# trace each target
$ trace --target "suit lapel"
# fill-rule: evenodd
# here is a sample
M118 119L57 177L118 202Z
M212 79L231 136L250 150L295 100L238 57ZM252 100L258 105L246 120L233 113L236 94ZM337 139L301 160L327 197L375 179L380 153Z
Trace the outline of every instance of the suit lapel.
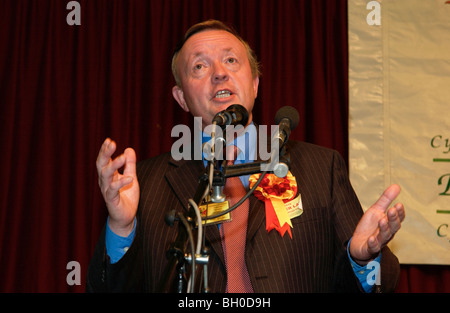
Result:
M193 198L197 188L199 179L201 174L203 170L202 166L201 161L186 162L185 160L179 161L169 160L170 163L175 166L174 169L166 173L165 176L169 184L185 210L189 209L188 208L188 199Z
M247 242L251 240L254 236L257 231L261 226L261 225L265 219L265 209L263 201L258 200L255 196L251 195L250 198L249 217L248 221L247 238Z

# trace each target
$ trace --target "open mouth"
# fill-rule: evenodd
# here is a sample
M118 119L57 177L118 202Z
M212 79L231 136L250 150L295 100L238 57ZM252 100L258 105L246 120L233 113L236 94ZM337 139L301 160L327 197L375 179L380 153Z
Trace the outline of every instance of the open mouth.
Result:
M228 90L222 90L218 91L215 95L215 98L226 98L231 96L232 94L232 92Z

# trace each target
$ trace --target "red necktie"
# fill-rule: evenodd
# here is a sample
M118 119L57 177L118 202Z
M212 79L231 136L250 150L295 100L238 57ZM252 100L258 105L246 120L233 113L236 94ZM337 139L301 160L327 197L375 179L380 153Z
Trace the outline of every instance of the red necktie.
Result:
M232 221L223 223L222 225L223 231L222 244L224 252L227 272L227 292L234 293L252 293L253 289L250 281L250 277L247 268L245 258L245 251L247 227L249 210L249 201L247 198L241 205L231 212ZM227 179L224 192L229 202L230 207L244 197L246 191L239 177L231 177ZM233 161L227 161L227 165L232 165L237 154L237 147L234 147L235 151Z

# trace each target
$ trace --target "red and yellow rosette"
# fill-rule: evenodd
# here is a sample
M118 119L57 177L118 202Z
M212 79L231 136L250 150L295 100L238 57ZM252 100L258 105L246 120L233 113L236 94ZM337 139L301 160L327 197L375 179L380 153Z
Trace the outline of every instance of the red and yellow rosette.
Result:
M273 174L267 174L256 189L255 188L254 194L258 199L265 202L266 222L266 229L269 233L272 229L276 229L280 234L282 238L287 230L292 240L291 228L293 227L287 210L285 204L294 198L297 192L297 185L295 177L289 172L285 178L280 178ZM251 189L259 178L261 174L255 174L250 176L249 182Z

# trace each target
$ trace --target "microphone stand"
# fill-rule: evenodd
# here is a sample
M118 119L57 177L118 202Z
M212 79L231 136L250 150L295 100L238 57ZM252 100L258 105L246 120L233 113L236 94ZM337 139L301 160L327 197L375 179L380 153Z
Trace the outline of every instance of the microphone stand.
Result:
M185 275L186 255L186 248L190 235L192 236L191 230L195 227L195 213L191 206L185 217L185 213L172 210L166 215L165 222L172 227L175 221L180 221L183 223L178 223L178 233L176 239L171 245L167 252L168 264L167 264L158 287L158 292L171 292L175 286L176 293L181 293L186 292L187 282ZM199 203L204 192L209 183L207 174L205 171L200 178L199 183L194 198L195 203ZM195 257L193 257L191 263L195 269ZM192 254L196 254L193 249L191 245ZM176 276L174 274L176 269Z

